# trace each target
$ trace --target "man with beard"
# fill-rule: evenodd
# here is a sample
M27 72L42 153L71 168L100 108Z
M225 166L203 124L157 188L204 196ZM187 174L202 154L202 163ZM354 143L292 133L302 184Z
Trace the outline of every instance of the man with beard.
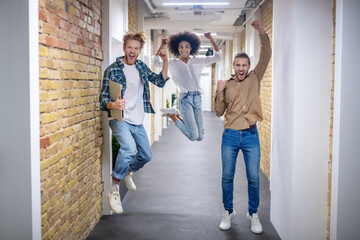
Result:
M161 52L160 56L164 64L163 64L161 73L157 74L151 71L145 63L137 59L145 43L146 38L143 31L135 34L127 33L123 38L123 46L124 56L120 57L105 70L103 79L101 96L99 97L100 105L100 109L109 112L109 124L113 134L116 138L120 145L114 169L112 173L113 181L108 198L110 209L119 215L123 210L120 199L119 186L120 181L124 180L126 185L129 190L137 190L132 178L132 173L137 171L152 159L152 153L147 135L143 125L144 113L155 113L150 103L150 96L149 81L159 87L163 87L168 79L167 75L168 67L168 59L165 51ZM113 81L120 84L122 87L121 93L115 101L111 100L109 94L109 81ZM110 117L110 110L116 110L123 111L123 122Z
M250 24L259 32L261 43L261 51L259 61L253 71L248 72L250 67L250 59L246 53L239 53L234 57L233 68L235 73L229 80L225 82L220 79L217 83L217 87L215 99L215 109L216 115L220 117L225 113L224 120L224 131L222 137L221 153L222 161L222 182L223 204L225 209L222 220L219 226L221 230L228 230L231 226L231 219L235 216L236 212L233 208L233 183L235 172L236 162L239 150L242 150L246 168L246 174L248 182L248 210L247 217L251 223L251 231L255 233L262 233L262 228L257 211L259 204L259 191L260 187L259 176L260 154L260 146L258 133L256 123L263 120L260 96L260 81L262 80L271 57L271 51L270 41L259 21L255 21Z

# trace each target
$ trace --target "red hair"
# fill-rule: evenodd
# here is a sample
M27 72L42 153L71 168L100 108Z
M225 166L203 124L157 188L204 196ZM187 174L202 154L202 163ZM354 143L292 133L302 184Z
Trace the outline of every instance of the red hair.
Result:
M139 32L135 33L128 33L128 32L124 35L123 39L124 45L125 47L127 42L129 40L136 40L140 42L141 46L142 49L145 43L146 39L145 33L142 31Z

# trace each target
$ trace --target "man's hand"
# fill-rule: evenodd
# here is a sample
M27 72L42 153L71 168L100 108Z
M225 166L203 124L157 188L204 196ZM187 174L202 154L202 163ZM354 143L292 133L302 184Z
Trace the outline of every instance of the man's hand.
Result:
M125 99L121 99L121 92L118 97L115 102L112 102L112 108L115 110L124 110L125 108Z
M168 59L166 50L160 50L159 53L160 58L161 58L164 63L168 62Z
M217 83L217 87L216 91L220 92L224 90L225 88L225 82L222 80L218 80Z
M160 55L160 52L167 43L168 42L167 38L163 38L161 42L161 44L156 54L156 55Z
M253 21L251 24L251 26L259 32L259 34L265 34L265 32L262 25L260 21L256 20L257 21Z
M163 47L167 44L168 40L167 38L163 38L161 42L161 47Z
M212 37L211 32L206 32L205 34L204 32L204 37L210 40L211 38L212 40Z

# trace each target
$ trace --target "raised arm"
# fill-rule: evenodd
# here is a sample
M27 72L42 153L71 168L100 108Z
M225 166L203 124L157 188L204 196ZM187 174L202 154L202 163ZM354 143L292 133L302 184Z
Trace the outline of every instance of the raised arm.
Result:
M216 62L221 60L222 56L221 50L220 50L216 44L216 43L212 37L210 32L208 32L203 35L208 39L209 39L212 44L215 51L213 55L211 56L195 58L193 59L194 63L199 63L203 65L203 66L207 66L212 64Z
M251 24L252 27L258 31L260 37L261 43L261 49L260 54L259 61L254 70L254 72L257 76L260 81L261 81L264 75L268 65L271 58L272 51L269 37L266 34L260 21L253 21Z
M144 70L146 70L148 76L148 80L152 83L159 87L164 87L164 86L166 82L169 78L167 75L168 67L168 63L167 54L165 50L162 50L162 51L158 57L162 59L162 69L160 73L158 74L157 74L150 69L146 64L143 64Z
M162 74L164 79L167 79L168 69L168 59L166 50L160 50L159 53L160 58L161 58L163 63L162 66Z
M161 44L157 52L156 51L156 55L160 55L160 52L164 47L167 43L168 42L167 38L163 38L161 42Z
M219 49L210 32L206 32L208 33L204 33L204 37L210 40L211 43L215 51L218 52L219 50Z
M161 58L160 53L166 50L163 49L164 47L167 43L167 39L165 37L163 40L162 38L161 44L158 50L155 55L154 57L153 55L152 61L152 65L155 67L159 67L159 68L163 67L163 62L160 61Z

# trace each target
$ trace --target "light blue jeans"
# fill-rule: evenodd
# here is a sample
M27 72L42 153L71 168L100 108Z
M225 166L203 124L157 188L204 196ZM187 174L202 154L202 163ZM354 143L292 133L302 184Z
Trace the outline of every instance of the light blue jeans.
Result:
M177 120L175 124L179 129L189 140L193 141L198 140L196 141L201 141L204 137L204 118L202 108L202 100L201 93L198 91L193 92L181 93L179 99L179 107L182 117L184 121Z
M135 172L144 166L148 162L151 160L152 156L151 148L149 142L146 132L143 125L134 125L124 121L123 122L116 120L110 120L109 124L112 130L113 135L115 136L120 145L120 148L116 160L115 167L112 173L113 177L120 180L123 180L129 170Z
M233 210L233 185L236 166L236 162L239 150L241 149L243 153L245 163L247 180L248 180L248 211L250 215L257 212L259 204L259 191L260 187L259 176L260 154L260 146L258 132L255 124L254 128L242 130L225 129L222 136L222 144L221 148L222 160L222 180L223 202L225 210Z

